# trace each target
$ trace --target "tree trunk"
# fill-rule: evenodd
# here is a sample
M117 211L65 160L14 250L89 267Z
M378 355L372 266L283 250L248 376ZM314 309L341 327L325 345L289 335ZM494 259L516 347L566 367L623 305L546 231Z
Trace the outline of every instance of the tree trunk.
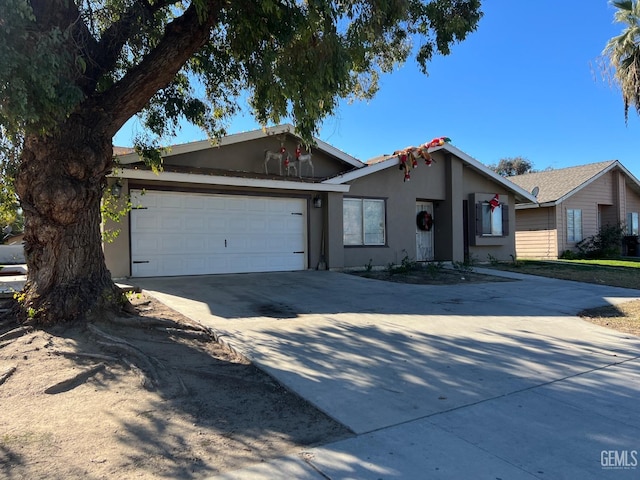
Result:
M28 268L27 282L23 291L18 297L21 320L40 325L49 325L87 319L89 313L108 308L116 308L122 305L122 295L112 281L105 264L100 229L100 203L106 179L112 165L112 146L110 136L96 134L79 121L68 120L56 134L49 136L31 136L26 139L16 184L25 218L25 255Z

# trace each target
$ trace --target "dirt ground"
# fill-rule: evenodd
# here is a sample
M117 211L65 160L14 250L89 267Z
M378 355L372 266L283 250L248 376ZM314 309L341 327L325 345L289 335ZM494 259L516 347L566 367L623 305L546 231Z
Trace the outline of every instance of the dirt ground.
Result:
M582 311L578 315L585 320L598 325L640 337L640 301L629 301L616 306L608 306Z
M308 446L348 437L348 430L282 387L248 362L214 341L212 336L162 304L141 294L132 299L139 309L140 316L121 317L128 324L167 319L162 324L131 327L109 323L96 324L93 330L77 327L31 333L12 339L0 337L0 479L160 479L201 479L218 473L302 450ZM10 328L5 324L0 335Z
M391 271L389 269L375 270L357 270L346 272L353 275L398 283L424 284L437 285L450 285L464 283L495 282L509 282L515 280L508 278L483 274L474 272L472 268L466 270L458 269L459 270L434 267L433 268L420 266L403 271L400 267Z
M89 480L108 479L202 479L215 474L303 450L307 447L348 437L350 432L277 383L246 361L215 341L212 335L183 316L144 294L131 297L139 314L119 318L125 325L110 323L95 324L91 329L76 327L60 330L40 331L12 338L4 333L15 325L0 324L0 479L56 480L80 478ZM471 272L419 270L391 275L386 271L351 273L387 281L430 284L446 284L497 281L506 279ZM585 320L640 336L640 302L628 302L627 307L598 309L579 313Z

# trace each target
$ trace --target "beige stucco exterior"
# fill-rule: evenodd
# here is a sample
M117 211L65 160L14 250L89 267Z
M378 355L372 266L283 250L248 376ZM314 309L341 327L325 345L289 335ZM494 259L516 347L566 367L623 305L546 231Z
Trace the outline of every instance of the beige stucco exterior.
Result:
M413 260L416 256L416 202L426 202L433 207L433 260L438 261L463 261L467 258L484 261L494 258L508 261L515 252L514 229L506 225L505 236L495 237L475 235L475 202L489 201L497 193L508 212L508 225L515 225L515 199L523 200L522 192L455 148L448 146L432 153L434 162L430 167L422 163L411 172L411 180L403 183L403 172L399 171L397 158L392 158L379 165L367 165L345 155L325 144L313 150L314 177L308 169L302 179L279 174L275 161L270 166L268 175L264 171L264 150L278 151L281 140L292 155L297 145L295 135L252 135L249 139L216 146L201 143L175 147L164 159L164 171L157 175L150 173L131 155L124 158L120 169L115 172L111 182L120 182L123 200L131 190L152 190L207 194L301 198L306 200L306 265L312 269L318 267L322 254L323 239L327 268L338 270L346 268L399 264L405 256ZM382 198L385 202L385 244L378 246L345 246L343 242L343 206L344 198ZM104 244L107 265L115 279L131 275L131 234L128 215L117 225L107 222L106 228L119 230L120 234L113 242Z

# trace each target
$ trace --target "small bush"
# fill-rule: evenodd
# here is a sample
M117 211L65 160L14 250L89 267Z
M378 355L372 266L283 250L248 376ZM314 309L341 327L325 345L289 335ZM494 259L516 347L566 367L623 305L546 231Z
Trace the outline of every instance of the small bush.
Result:
M571 250L565 250L559 255L559 259L570 260L575 260L581 257L575 252Z
M488 254L488 259L490 263L490 265L495 266L500 264L501 262L494 256L490 254Z
M584 258L610 258L620 256L622 243L625 233L624 225L618 224L616 225L607 225L600 228L598 234L587 238L579 242L577 246L580 256Z
M401 263L398 267L391 263L388 264L387 269L390 274L405 274L410 272L416 269L417 263L409 257L407 251L403 250L404 254L405 254L401 261Z
M425 268L429 274L432 278L437 278L440 273L443 269L444 267L444 263L442 262L431 262L427 264Z
M472 263L468 261L453 261L452 264L453 268L457 271L461 273L469 273L473 272L474 269Z

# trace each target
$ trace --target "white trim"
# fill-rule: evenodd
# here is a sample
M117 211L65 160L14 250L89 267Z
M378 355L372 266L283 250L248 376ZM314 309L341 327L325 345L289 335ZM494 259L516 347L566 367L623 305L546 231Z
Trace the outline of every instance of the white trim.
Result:
M555 201L551 201L533 204L527 203L516 205L516 209L526 209L559 206L570 197L574 195L581 190L585 188L615 168L618 167L637 187L640 191L640 181L627 169L617 160L613 160L610 164L584 182Z
M392 166L396 166L401 162L397 156L393 156L380 162L370 165L365 166L365 168L350 171L328 179L321 183L326 184L337 185L346 183L379 171L383 170Z
M190 173L168 172L164 171L157 174L150 170L124 169L114 169L114 171L110 176L128 179L179 182L183 183L248 187L271 189L328 192L340 192L344 193L349 191L351 185L330 185L318 183L295 182L280 180L267 180L251 178L234 177L194 174Z
M491 170L480 162L452 145L445 143L444 145L434 148L430 153L436 152L440 150L444 150L456 156L471 167L500 184L509 190L523 197L532 203L537 204L536 198L530 193ZM378 172L385 169L399 165L400 161L397 155L376 163L369 165L362 169L345 173L324 181L325 184L341 184L352 181L370 174Z
M555 201L553 202L549 202L550 206L558 206L570 197L574 195L594 182L612 170L616 167L619 167L630 179L634 181L640 189L640 184L636 178L617 160L615 160L608 166L590 178L582 184L577 187Z
M455 155L461 159L481 173L487 176L506 187L506 188L532 202L537 204L537 199L529 192L493 171L477 160L453 146L449 144L445 144L442 148Z
M167 152L161 156L165 157L189 153L220 147L277 135L287 133L299 138L294 127L290 124L283 124L281 125L224 136L220 139L206 140L176 145L167 148ZM366 165L355 158L321 140L314 137L318 149L356 168L364 168ZM121 165L125 165L140 162L140 158L136 152L123 155L118 155L118 161Z

